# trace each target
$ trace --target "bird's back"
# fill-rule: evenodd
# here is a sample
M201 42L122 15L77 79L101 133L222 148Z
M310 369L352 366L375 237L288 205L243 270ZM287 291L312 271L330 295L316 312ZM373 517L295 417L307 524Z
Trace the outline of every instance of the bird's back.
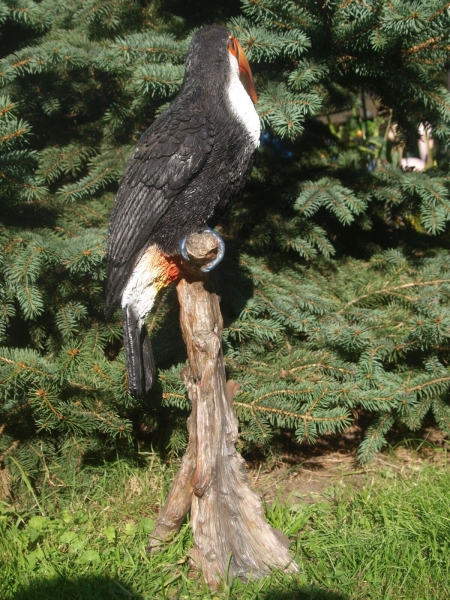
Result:
M181 239L214 223L233 200L245 182L251 165L251 157L258 143L259 120L252 103L239 81L237 68L233 81L227 47L228 36L226 30L220 27L211 27L197 33L193 40L186 64L187 73L181 91L167 111L150 126L140 139L119 188L111 218L108 237L108 251L109 273L107 283L106 314L110 315L118 303L137 262L149 246L156 245L164 255L178 255ZM223 37L224 51L207 53L200 60L197 46L206 41L216 47L218 37ZM248 128L242 108L243 104L250 107L257 125L257 133ZM233 85L244 97L233 99Z
M194 106L186 107L180 102L162 116L144 133L130 162L119 189L111 218L108 239L108 258L110 269L107 284L107 313L111 313L119 301L133 267L148 246L156 244L165 255L179 254L179 241L191 233L204 229L207 224L213 225L233 200L245 181L250 167L253 149L249 149L241 133L242 126L233 119L224 100L221 105L214 107L215 115L211 115L207 107L202 110L197 101Z

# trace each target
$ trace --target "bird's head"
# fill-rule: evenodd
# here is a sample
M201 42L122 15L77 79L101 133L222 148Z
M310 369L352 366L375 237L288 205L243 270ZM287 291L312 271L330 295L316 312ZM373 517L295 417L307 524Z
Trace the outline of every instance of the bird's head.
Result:
M251 69L242 46L234 36L230 34L228 44L228 50L232 56L236 58L238 65L240 79L244 87L255 105L256 103L257 105L258 99L253 80Z
M186 73L185 82L190 79L198 78L197 81L201 80L210 86L225 84L230 68L236 67L241 83L255 105L258 99L250 67L244 51L238 40L224 27L212 25L200 29L194 34L189 51L186 63Z

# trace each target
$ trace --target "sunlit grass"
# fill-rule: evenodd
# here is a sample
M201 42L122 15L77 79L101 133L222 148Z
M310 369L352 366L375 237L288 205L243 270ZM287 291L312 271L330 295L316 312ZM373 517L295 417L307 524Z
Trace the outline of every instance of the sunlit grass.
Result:
M126 598L155 599L226 598L244 600L288 600L313 598L331 600L370 599L447 600L450 596L450 474L443 468L424 467L413 476L368 479L364 489L358 490L336 486L330 490L329 499L309 505L294 500L285 504L277 502L267 508L267 517L273 526L283 530L292 540L292 552L303 572L295 577L276 573L262 581L224 583L222 591L210 593L190 568L188 556L193 543L188 522L184 525L179 535L159 553L148 556L145 547L161 503L164 499L172 474L153 454L149 456L147 467L137 467L122 461L79 474L71 489L53 490L48 485L34 508L23 509L0 503L0 599L79 600Z

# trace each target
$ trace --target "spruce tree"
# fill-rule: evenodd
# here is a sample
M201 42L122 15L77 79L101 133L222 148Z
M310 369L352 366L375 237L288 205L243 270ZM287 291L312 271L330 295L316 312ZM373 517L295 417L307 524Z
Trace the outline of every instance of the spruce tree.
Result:
M0 454L4 485L40 476L44 469L63 480L68 467L78 463L88 453L131 444L132 418L141 405L127 394L124 377L124 359L119 352L122 334L120 320L104 322L105 236L115 191L128 158L141 132L152 122L158 109L180 86L188 41L179 42L167 30L170 22L153 2L31 2L1 2L2 38L0 127L2 196L1 249L0 379L2 384Z
M450 123L450 97L444 84L448 57L450 9L444 0L419 1L393 0L314 1L244 0L241 13L228 24L247 50L260 96L258 108L265 130L247 191L220 225L227 244L227 257L220 274L227 369L240 386L234 405L240 418L242 444L272 447L281 432L293 431L297 440L314 442L320 434L342 431L351 421L354 410L363 409L373 416L359 458L367 462L383 445L386 434L396 421L417 430L430 410L441 428L450 433L448 348L450 263L447 251L447 223L450 213L447 143ZM179 374L185 360L173 290L163 292L147 322L159 368L159 382L144 401L131 398L126 390L120 314L110 323L104 321L105 236L115 191L138 138L179 89L192 28L202 25L194 19L224 20L230 16L225 3L207 15L200 1L190 13L180 2L116 2L4 0L0 2L1 39L0 94L1 255L0 265L0 467L5 485L43 476L63 479L67 469L91 453L132 447L136 432L177 451L183 447L188 403ZM402 170L398 158L417 151L418 124L425 123L436 144L423 173ZM368 97L376 100L380 116L370 119L363 107ZM337 125L332 114L345 109L351 117Z
M443 431L450 432L448 349L448 260L446 227L449 216L448 159L450 96L445 86L445 70L448 64L450 6L442 1L313 1L243 0L244 17L233 20L237 35L242 38L252 63L259 62L260 113L269 135L258 162L253 193L234 210L233 232L243 238L244 261L253 280L254 294L228 334L245 341L228 361L248 377L235 401L248 425L246 435L253 440L270 439L277 427L295 429L296 439L314 441L320 433L340 430L348 423L352 410L361 408L374 417L359 451L360 460L367 463L385 443L385 435L396 422L417 430L430 410ZM423 123L429 148L425 172L401 169L400 158L417 153L419 124ZM249 332L254 318L267 318L268 355ZM378 117L369 119L365 103L370 96L379 108ZM341 124L332 115L347 110L350 117ZM436 143L433 156L431 134ZM246 368L252 364L252 377Z

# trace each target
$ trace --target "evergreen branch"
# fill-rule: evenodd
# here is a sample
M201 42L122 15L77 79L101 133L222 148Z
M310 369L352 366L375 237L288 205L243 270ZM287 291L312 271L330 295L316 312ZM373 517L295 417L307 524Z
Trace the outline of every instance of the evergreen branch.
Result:
M429 409L432 403L432 397L425 397L419 404L418 406L414 407L414 411L410 410L406 412L406 416L403 416L403 420L409 428L413 430L417 430L421 425L425 416Z
M421 392L427 388L428 387L435 386L441 383L443 383L450 382L450 376L446 376L448 377L442 377L427 381L425 383L421 384L408 388L404 390L398 390L401 391L405 391L408 393L417 391Z
M186 399L186 395L184 394L178 394L166 392L163 392L162 394L162 398L165 400L167 400L171 398L174 398L184 400Z
M436 44L441 41L444 37L443 35L431 38L404 51L404 55L407 56L411 54L415 54Z
M355 304L364 299L369 298L376 295L388 295L392 294L397 291L403 289L408 289L416 287L420 287L430 285L438 285L444 283L450 284L450 279L438 279L434 280L420 282L412 282L396 286L390 288L384 287L378 290L374 290L373 292L367 293L353 299L345 304L345 306L336 313L341 314L349 307ZM407 299L413 302L417 299L410 297Z
M27 400L27 401L15 406L14 408L9 411L5 413L4 418L7 420L13 415L20 412L25 408L29 408L31 404L31 400ZM6 427L6 423L5 423L3 427Z
M427 19L430 21L431 21L442 14L444 12L450 8L450 2L440 8Z
M0 172L0 177L6 181L12 183L16 186L21 187L27 190L34 192L36 197L39 197L43 195L47 192L47 188L40 186L28 183L26 181L13 178L9 176L4 172Z
M7 364L15 365L19 369L13 372L12 378L23 370L29 371L35 374L51 379L53 379L53 376L40 370L35 368L28 364L22 361L16 361L12 359L8 359L5 355L0 355L0 362ZM3 347L1 350L5 350ZM4 379L3 383L6 381Z
M0 117L2 117L6 114L10 112L16 105L16 103L12 102L9 101L9 98L1 98L0 100L6 100L6 101L8 104L0 109Z
M32 61L32 59L28 58L26 59L24 59L13 64L12 67L17 70L26 65L31 63ZM44 64L44 62L41 62L41 64Z
M323 206L335 214L343 223L348 224L352 222L355 215L360 213L365 207L365 202L357 197L351 190L341 185L339 181L328 178L323 178L315 182L305 182L302 186L300 194L295 202L294 208L309 218L314 214Z
M93 392L97 390L94 386L90 386L76 381L72 379L68 378L67 380L67 384L72 387L88 392Z
M59 192L60 197L65 200L84 197L88 195L91 191L97 191L100 185L104 185L109 180L111 175L114 175L114 179L116 179L117 168L109 167L105 167L105 168L96 173L93 177L85 177L82 185L72 185L64 186Z
M323 299L319 300L314 300L314 297L309 298L304 294L296 293L294 292L291 297L297 301L300 305L312 307L316 309L318 314L323 314L324 308ZM284 288L271 281L266 281L264 277L254 275L255 282L259 283L262 288L266 288L274 290L284 295L285 290ZM274 306L271 300L260 290L258 290L258 296L262 298L266 302L273 307ZM249 264L243 259L241 259L242 264Z
M307 412L308 416L313 411L328 392L328 388L324 388L324 389L320 395L315 399L313 403L310 407Z
M72 409L74 413L77 413L81 415L87 415L91 416L112 428L117 429L117 431L125 431L128 427L124 424L117 425L119 424L115 421L113 415L108 415L108 417L104 416L98 412L94 411L83 410L79 411Z
M311 363L302 365L289 369L288 373L293 374L300 370L313 369L323 369L330 370L351 375L355 375L355 371L347 369L332 366L328 364L324 363Z
M448 434L450 433L450 410L448 406L444 405L440 398L434 398L432 402L433 412L437 421L442 429Z
M375 453L378 452L385 441L384 436L393 424L394 420L390 413L386 413L380 416L375 425L369 428L367 435L358 452L358 459L363 464L367 464Z
M89 219L85 216L81 210L74 206L69 206L68 209L87 225L89 225L90 224Z
M38 172L44 180L54 181L56 177L62 173L72 172L70 174L75 174L82 164L84 160L90 157L94 151L90 146L84 146L78 147L71 145L65 148L52 148L48 151L42 154L43 157L40 168ZM57 157L56 161L52 162L45 167L44 165L48 160L48 156L52 157L53 151L55 151Z
M436 93L432 91L428 91L428 95L432 98L440 105L444 108L447 113L450 113L450 104L444 101L444 99ZM426 90L422 89L425 95L427 92Z
M252 414L253 419L253 423L255 423L258 428L262 438L263 439L267 438L267 433L264 428L261 422L254 413L253 409L251 412Z
M34 392L37 397L40 398L41 402L45 403L58 420L62 420L66 418L65 417L64 415L58 411L56 409L52 403L50 401L48 397L48 392L43 389L39 389Z
M112 381L112 378L105 374L100 368L97 364L94 364L92 368L105 379L108 381Z
M23 134L28 132L28 128L23 128L6 135L0 137L0 143L6 141L8 141L15 138L21 137Z
M29 309L30 314L38 314L38 308L34 302L33 301L33 294L32 294L30 286L29 286L25 283L24 287L26 294L27 301L27 305Z
M249 410L252 412L257 411L264 413L280 415L307 422L321 423L342 422L348 422L348 415L335 416L331 417L323 417L313 416L307 413L300 413L272 407L268 407L248 404L233 400L233 406L234 406Z
M313 393L314 389L312 388L307 388L300 390L292 390L286 389L280 390L278 389L267 393L260 396L256 398L251 402L249 406L253 406L267 398L271 397L275 394L287 395L288 396L292 395L296 396L302 393L306 394L309 393Z
M0 464L3 464L5 459L6 458L10 455L12 455L20 443L20 441L18 440L14 440L7 449L0 454Z

